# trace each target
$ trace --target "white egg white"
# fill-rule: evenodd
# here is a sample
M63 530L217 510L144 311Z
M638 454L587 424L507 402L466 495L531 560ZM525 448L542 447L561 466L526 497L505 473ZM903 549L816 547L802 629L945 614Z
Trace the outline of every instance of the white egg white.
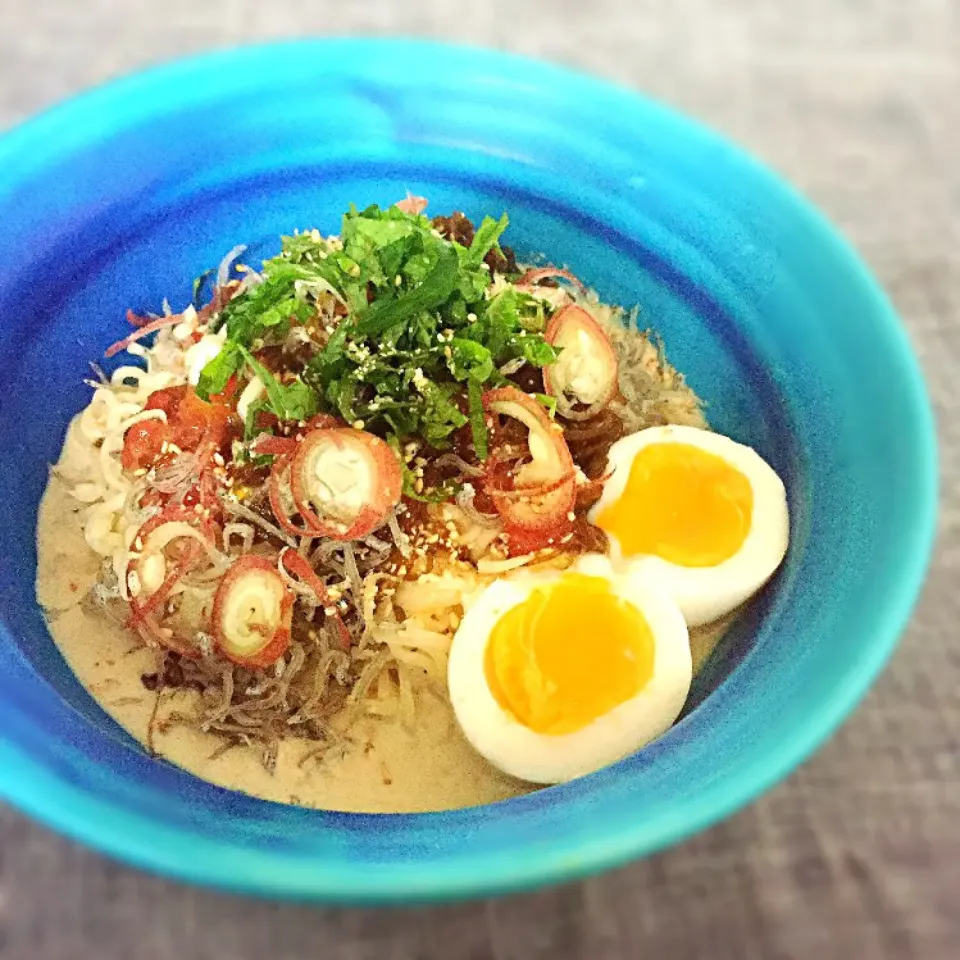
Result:
M642 449L652 444L679 443L691 445L722 458L749 481L753 496L753 508L749 531L740 549L726 560L712 567L688 567L651 555L624 557L615 536L610 535L610 554L616 568L629 570L642 581L657 584L675 598L689 626L693 627L714 621L738 607L766 583L782 562L788 546L789 518L785 487L778 475L753 449L716 433L688 426L661 426L647 429L623 438L610 447L607 467L613 471L599 500L588 515L592 523L608 505L618 501L623 495L633 460Z
M630 572L615 574L607 558L595 555L583 557L570 571L522 575L501 579L490 585L467 612L454 638L449 660L448 682L451 701L462 731L477 751L497 768L520 779L542 784L563 782L594 771L629 755L665 732L679 716L688 695L692 673L688 630L679 609L669 596L656 592ZM575 732L559 735L541 734L525 726L499 704L487 685L484 665L487 646L494 626L507 611L526 600L535 587L554 581L572 571L608 579L615 593L642 612L654 637L654 659L651 679L637 695ZM570 636L567 641L582 648L583 671L590 671L591 636Z

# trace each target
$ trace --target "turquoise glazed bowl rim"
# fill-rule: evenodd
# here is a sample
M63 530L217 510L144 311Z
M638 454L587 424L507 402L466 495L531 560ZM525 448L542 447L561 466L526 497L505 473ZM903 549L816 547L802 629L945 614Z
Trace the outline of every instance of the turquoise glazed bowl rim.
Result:
M933 418L921 374L902 326L877 283L850 247L806 200L765 167L702 126L632 92L556 66L493 51L408 40L345 39L292 42L218 52L182 60L113 82L62 104L8 132L0 141L0 211L5 189L26 178L37 155L63 159L92 136L107 138L137 116L163 112L210 90L230 91L238 79L269 75L271 66L289 57L314 55L358 78L369 59L395 66L424 62L469 67L518 89L548 90L554 100L616 108L616 124L623 127L654 121L677 137L709 144L774 203L802 223L871 308L871 332L878 355L896 367L901 404L913 428L908 537L901 544L897 573L886 596L882 623L863 643L855 665L774 753L752 756L741 764L738 776L712 778L678 816L598 826L585 836L575 829L545 846L533 846L522 855L485 861L480 869L469 860L431 866L430 835L421 840L423 855L399 860L382 871L338 855L331 865L290 869L283 849L232 850L213 836L206 851L168 850L130 829L128 822L95 818L73 807L54 779L30 775L27 750L17 765L19 745L0 727L0 755L14 758L0 772L0 797L58 830L120 859L192 882L261 895L352 902L410 902L506 892L579 877L658 850L708 826L750 801L801 763L855 707L891 654L920 590L935 534L937 490L936 444ZM376 816L337 815L338 830L373 824ZM429 823L441 813L394 817L398 823Z

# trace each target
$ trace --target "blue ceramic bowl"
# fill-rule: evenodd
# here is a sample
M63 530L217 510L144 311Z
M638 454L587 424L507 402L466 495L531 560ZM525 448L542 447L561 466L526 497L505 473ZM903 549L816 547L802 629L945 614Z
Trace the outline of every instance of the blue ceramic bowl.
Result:
M395 41L334 41L251 48L180 62L95 90L16 129L0 141L0 355L5 384L0 405L0 797L68 835L127 861L191 881L272 896L358 902L405 902L502 892L577 877L662 848L732 812L799 764L851 711L890 654L921 585L935 520L935 444L930 411L918 367L896 316L863 265L821 217L777 178L709 131L633 94L554 67L491 52ZM36 508L69 417L87 401L86 366L124 329L123 311L187 301L192 279L239 241L264 255L298 225L334 231L347 204L390 203L408 190L431 197L432 211L510 212L514 247L570 266L611 301L642 305L641 321L659 328L719 430L758 448L788 484L794 537L781 575L713 657L676 728L643 752L585 779L492 806L428 815L349 815L283 807L219 789L145 755L76 683L53 646L34 598Z

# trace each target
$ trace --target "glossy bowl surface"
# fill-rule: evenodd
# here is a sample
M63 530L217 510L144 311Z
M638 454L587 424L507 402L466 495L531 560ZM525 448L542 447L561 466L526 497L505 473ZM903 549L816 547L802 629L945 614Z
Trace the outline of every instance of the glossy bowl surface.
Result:
M781 181L715 134L639 96L552 66L486 51L402 41L304 41L221 53L169 65L87 93L6 134L0 144L0 351L5 384L0 405L0 796L64 833L130 862L186 880L270 896L358 902L406 902L502 892L569 879L660 849L738 809L804 759L855 706L891 652L918 593L932 540L936 497L935 441L925 388L903 330L873 278L828 224ZM36 508L69 418L87 401L86 365L124 330L124 310L187 302L192 280L238 241L252 246L251 258L274 251L280 233L307 226L333 232L346 204L389 203L409 191L430 196L432 211L510 212L509 241L521 252L568 265L610 301L641 305L640 322L661 330L674 361L705 400L716 428L758 448L786 480L793 517L793 540L783 572L721 647L697 683L684 719L650 748L588 778L501 804L441 814L372 817L289 808L226 792L145 755L78 686L53 646L34 598Z

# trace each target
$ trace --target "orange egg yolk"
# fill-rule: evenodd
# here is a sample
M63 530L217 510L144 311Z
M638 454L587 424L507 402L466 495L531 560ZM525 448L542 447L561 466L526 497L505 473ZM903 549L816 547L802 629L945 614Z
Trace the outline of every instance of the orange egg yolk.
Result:
M732 557L742 546L750 530L753 508L753 491L748 479L724 459L688 443L659 443L646 446L634 457L626 485L619 499L598 512L596 524L618 540L623 556L654 555L672 563L687 567L713 567Z
M486 651L485 670L488 686L499 705L530 730L556 736L577 731L639 693L653 675L654 635L641 611L615 593L606 579L574 573L531 591L529 597L506 612L493 627Z

